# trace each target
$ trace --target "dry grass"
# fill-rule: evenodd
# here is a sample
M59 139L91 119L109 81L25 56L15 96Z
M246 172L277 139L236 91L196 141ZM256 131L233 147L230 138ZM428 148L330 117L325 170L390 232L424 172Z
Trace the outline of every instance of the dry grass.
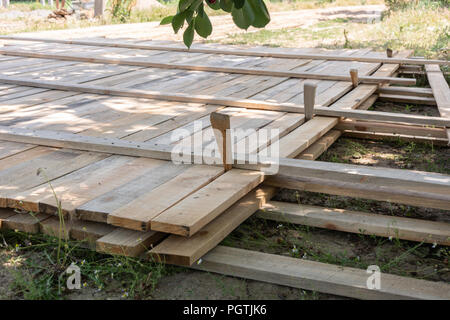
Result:
M295 47L353 48L362 48L369 47L382 50L388 47L398 50L413 49L416 55L432 57L448 58L449 35L450 29L450 12L449 8L433 7L427 8L412 8L392 12L380 21L355 22L344 19L339 19L318 23L308 28L293 28L277 30L265 30L249 33L231 35L220 42L231 44L268 45L272 46Z

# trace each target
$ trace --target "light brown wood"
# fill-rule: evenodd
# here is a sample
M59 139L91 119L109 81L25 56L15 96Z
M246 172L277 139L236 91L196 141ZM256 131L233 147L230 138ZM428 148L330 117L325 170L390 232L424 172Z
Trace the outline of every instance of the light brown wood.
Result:
M17 214L13 209L1 208L0 209L0 229L1 229L3 225L3 221L8 218L16 214Z
M436 106L436 102L434 98L430 97L409 96L403 95L379 94L379 99L382 101L387 101L401 103L414 104L425 105L429 105Z
M281 285L360 299L441 299L445 300L450 299L450 287L449 283L422 280L381 273L381 286L379 290L368 289L367 282L370 275L366 270L346 267L278 255L264 253L222 246L218 246L203 257L201 263L192 265L195 269Z
M311 82L306 81L304 84L304 105L305 121L308 121L312 119L314 114L314 110L316 91L317 85Z
M40 232L40 223L50 217L49 215L41 213L30 213L18 213L7 218L3 220L2 224L2 228L6 229L17 230L28 233L31 233L35 234Z
M5 78L0 76L0 82L13 82L31 86L44 87L51 89L62 90L75 91L117 96L122 96L184 102L213 104L218 105L225 106L288 112L304 113L304 106L290 103L282 103L282 104L246 99L239 99L224 97L181 94L167 94L159 92L153 92L138 90L119 90L98 86L83 85L50 81L38 81L26 80L18 78ZM315 110L316 115L343 117L359 119L393 122L399 122L450 127L450 120L441 118L424 116L372 111L358 110L339 110L316 105Z
M218 244L233 230L248 218L275 194L275 188L265 187L253 190L216 218L191 237L187 238L176 235L171 235L150 251L149 254L154 260L166 263L186 266L190 266Z
M96 251L106 253L117 255L121 255L133 257L136 257L150 249L166 236L162 233L151 231L143 232L118 228L110 233L107 234L96 241Z
M420 242L433 243L450 246L450 224L445 222L437 222L378 214L314 206L274 201L271 201L264 205L257 216L261 218L277 221L323 228L340 231L369 235L373 235Z
M160 214L151 221L151 229L158 231L185 236L192 236L210 222L258 185L263 182L264 174L256 171L247 171L234 169L225 173L204 187Z
M332 129L324 135L318 140L296 157L296 159L315 160L324 152L341 136L341 132L338 130Z
M225 171L231 170L232 166L232 148L230 128L230 116L226 114L218 112L213 112L210 116L210 120L214 133L219 150L221 154L223 164Z
M384 87L378 88L377 93L384 94L396 95L417 96L429 97L433 97L433 94L432 89L428 88L406 87L400 87L397 86L393 87Z
M358 69L350 69L350 75L352 84L355 89L358 85L360 80L359 79L358 73Z
M103 41L101 42L85 40L78 40L42 38L36 38L13 36L0 36L0 39L10 40L33 41L68 44L74 44L90 46L99 46L138 49L182 52L232 55L253 56L292 59L311 59L324 60L347 61L353 61L377 63L389 63L421 65L426 64L448 65L449 61L438 60L416 59L388 58L376 58L365 56L348 56L328 54L301 54L289 52L269 51L257 51L246 49L218 49L206 48L194 45L188 49L182 43L178 46L168 45L151 45L120 42L113 42Z
M393 56L393 50L389 48L386 49L386 54L388 58L392 58Z
M430 84L440 115L445 118L450 118L450 90L449 86L438 65L427 65L425 68L428 80ZM450 143L450 129L447 129L447 134Z
M196 65L177 63L163 63L159 62L143 61L136 59L120 59L100 58L61 54L53 54L31 52L7 50L0 48L0 54L25 57L51 59L74 61L93 63L109 64L133 66L138 66L150 68L175 69L212 72L231 73L246 74L263 76L280 77L323 80L344 81L351 81L350 77L336 74L325 74L309 72L279 71L251 68L227 67L200 65ZM415 79L369 76L359 76L360 83L373 83L377 84L384 83L394 84L413 85L416 83Z
M211 166L197 165L189 168L169 181L152 190L138 197L126 205L116 209L107 216L107 222L114 225L136 230L149 230L151 220L167 209L173 206L190 195L208 184L223 173L223 168ZM147 205L151 202L151 206Z

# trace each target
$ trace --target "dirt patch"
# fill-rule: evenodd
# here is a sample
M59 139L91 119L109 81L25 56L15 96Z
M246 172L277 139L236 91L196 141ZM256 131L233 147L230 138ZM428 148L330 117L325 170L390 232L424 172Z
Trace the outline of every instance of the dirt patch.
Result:
M339 298L331 295L321 295L304 290L275 285L269 283L247 280L210 273L190 270L189 270L161 279L151 298L158 299L196 300L200 299L215 300L219 299L238 300L290 300L309 299L328 298Z
M296 258L334 264L344 266L365 269L370 265L378 265L383 272L435 281L450 282L450 250L446 247L379 237L354 234L310 227L300 226L283 223L278 223L253 217L236 229L222 244L257 251L294 257Z

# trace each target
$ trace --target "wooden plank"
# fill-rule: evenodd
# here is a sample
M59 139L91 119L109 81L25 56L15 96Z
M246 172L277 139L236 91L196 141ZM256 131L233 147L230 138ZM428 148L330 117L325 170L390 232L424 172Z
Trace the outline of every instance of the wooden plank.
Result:
M450 203L450 196L444 194L440 194L428 192L416 191L411 191L404 187L399 187L382 185L372 182L371 184L361 183L354 182L350 183L345 181L345 178L340 181L335 177L329 179L306 177L293 177L278 175L276 176L268 176L265 182L267 185L291 189L308 191L329 194L375 200L406 204L416 206L448 210Z
M40 233L48 235L54 237L63 239L68 240L70 239L71 225L72 224L68 221L64 221L62 225L59 217L52 216L47 219L41 222L40 225Z
M21 202L21 198L15 198L20 194L31 188L42 186L48 197L53 197L52 193L47 182L65 175L108 157L106 154L98 154L82 152L70 150L46 150L46 148L38 147L25 152L19 155L24 157L15 156L1 160L0 165L4 170L0 171L0 205L4 206L9 205L16 208L29 210L37 212L39 209L36 203L28 207L26 203ZM24 158L27 161L19 162L20 158Z
M106 235L114 231L116 228L110 225L103 223L93 222L87 221L73 220L70 226L70 237L75 240L82 241L86 243L95 250L96 246L96 241Z
M34 145L18 143L14 142L2 141L0 141L0 159L3 159L22 152L32 148L34 147Z
M21 207L27 210L46 212L54 215L57 205L56 200L51 188L52 186L60 203L63 214L74 213L75 209L83 204L132 180L141 174L146 169L147 165L151 159L126 157L120 156L111 156L87 165L73 172L52 181L51 187L47 184L40 185L34 188L17 193L12 194L9 198L8 205L14 207ZM59 163L63 165L64 161Z
M402 95L384 94L380 94L378 98L382 101L387 101L401 103L416 104L427 105L431 105L435 106L436 102L434 98L428 97L410 96Z
M417 126L396 124L383 123L371 121L363 121L345 120L341 120L335 128L339 130L348 130L366 132L382 133L386 133L402 135L419 136L424 137L447 138L445 130L442 128L437 128Z
M341 136L341 131L332 129L324 135L309 147L306 149L295 158L299 159L310 160L315 160L324 152Z
M40 232L40 223L50 217L49 215L42 213L33 213L29 212L27 213L18 213L7 218L3 220L2 224L2 228L6 229L17 230L28 233L32 233L34 234Z
M203 257L201 264L193 264L193 268L200 270L271 283L292 287L361 299L428 299L432 300L439 299L450 299L450 285L443 282L435 282L381 273L381 286L379 290L368 289L367 282L370 275L365 270L345 267L301 259L222 246L218 246Z
M401 239L406 240L430 243L436 243L442 245L450 245L450 223L430 221L385 215L339 209L326 208L322 207L274 201L270 201L258 212L257 217L270 220L310 226L340 231Z
M52 43L73 44L91 46L98 46L135 49L169 51L196 53L202 53L251 56L268 57L290 59L312 59L325 60L348 61L353 61L379 63L411 64L414 65L432 64L449 65L448 61L420 59L410 59L382 58L378 57L374 58L363 56L347 56L327 54L301 54L292 52L260 51L256 51L249 49L221 49L205 48L194 44L190 49L183 46L163 45L150 45L130 43L125 43L102 41L103 42L84 40L79 40L40 38L36 38L13 36L0 36L0 39L10 40L31 41L39 41Z
M263 182L264 175L260 172L255 172L233 169L225 173L201 189L187 197L172 207L163 212L151 220L151 229L158 231L185 236L191 236L214 219L258 185Z
M237 99L225 97L183 94L184 93L168 94L164 93L138 90L118 90L100 86L93 86L50 81L40 81L26 80L18 78L9 78L0 77L0 82L11 83L16 83L58 90L76 91L107 95L124 96L172 101L211 104L223 106L238 107L286 112L290 112L303 113L305 108L301 105L297 105L290 103L284 103L280 104L254 100L246 99ZM315 106L315 115L341 117L392 122L400 122L420 124L450 127L450 120L441 118L416 115L406 115L395 113L371 111L359 110L335 110L327 107Z
M199 189L208 184L223 173L223 169L219 167L196 165L189 168L174 178L143 195L109 214L106 221L110 224L136 230L150 230L150 221L166 209L173 206ZM149 202L152 205L149 207Z
M195 71L230 73L246 74L263 76L280 77L323 80L344 81L351 81L351 77L342 75L306 72L286 71L279 71L251 68L226 67L202 65L196 65L177 63L163 63L161 62L143 61L136 59L119 59L105 58L87 57L79 55L55 54L39 53L33 52L17 51L0 48L0 54L25 57L63 60L85 62L89 63L110 64L132 66L137 66L150 68L173 69L177 69ZM414 85L417 80L410 78L378 77L377 76L359 76L360 83L383 83L409 85Z
M377 93L382 94L398 95L417 96L429 97L433 97L432 89L428 88L406 87L400 87L396 86L394 87L382 87L377 90Z
M279 144L279 156L285 158L295 157L310 146L335 126L338 122L338 118L320 117L316 117L311 120L303 124L299 127L280 139ZM264 148L260 153L264 154L265 150Z
M122 255L132 257L136 257L147 251L159 242L166 236L162 233L151 231L143 232L118 228L110 233L100 238L96 242L96 251L116 255Z
M100 196L89 201L77 208L75 214L77 219L101 222L106 223L108 214L122 208L141 196L152 191L152 190L174 178L186 170L188 167L181 165L176 165L171 162L155 160L151 160L148 164L147 168L136 178Z
M12 216L16 214L18 214L12 209L0 208L0 229L2 229L3 223L4 220L7 219Z
M362 110L367 110L371 108L378 98L378 95L374 94L371 96L357 107L359 108L357 109Z
M439 110L440 116L446 118L450 118L450 89L438 65L427 65L425 68L428 80L432 89L433 95ZM450 129L447 129L447 135L450 142Z
M446 138L440 138L430 137L416 136L402 135L386 133L373 133L369 132L349 131L343 131L344 136L349 137L360 139L379 140L384 140L389 139L397 141L400 140L407 142L432 143L431 144L439 146L447 146L450 141Z
M166 263L186 266L190 266L218 244L230 233L243 222L248 218L275 194L275 188L266 187L262 188L257 188L245 196L234 204L215 219L205 226L198 232L190 238L176 235L171 235L151 250L149 254L154 260Z

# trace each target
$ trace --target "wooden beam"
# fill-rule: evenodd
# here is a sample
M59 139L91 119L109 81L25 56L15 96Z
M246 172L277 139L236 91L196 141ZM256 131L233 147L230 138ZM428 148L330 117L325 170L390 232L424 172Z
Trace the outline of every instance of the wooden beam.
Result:
M336 195L398 203L422 207L426 207L447 210L450 206L450 193L444 194L431 192L411 191L406 187L398 186L387 186L383 183L365 183L349 182L351 176L347 176L340 180L336 177L329 179L310 177L295 177L284 175L275 175L273 176L268 176L265 181L265 185L284 188Z
M341 61L353 61L375 63L385 63L404 64L421 65L428 64L449 65L449 61L408 58L410 59L394 58L384 58L361 56L346 56L327 54L306 54L291 52L259 51L248 49L221 49L205 48L195 44L190 48L186 48L182 43L178 46L168 45L147 45L128 43L102 41L76 40L41 38L10 36L0 36L0 39L11 40L57 43L66 44L122 48L150 50L182 52L197 53L218 54L231 55L250 56L295 59L311 59Z
M149 250L167 236L162 233L151 231L143 232L118 228L113 231L100 238L96 242L96 250L100 252L112 254L136 257Z
M380 93L379 98L382 101L387 101L401 103L413 104L428 105L436 106L436 102L434 98L430 97L409 96L403 95L381 94Z
M450 118L450 90L448 85L438 65L427 65L425 68L429 83L432 89L433 94L437 104L440 115L444 118ZM450 129L447 129L447 134L450 143Z
M213 112L210 116L210 120L214 133L219 150L220 150L224 168L225 172L231 170L232 166L232 146L230 128L230 116L226 114L218 112Z
M61 60L68 61L76 61L90 63L112 64L119 65L136 66L154 68L173 69L197 71L245 74L252 75L280 77L323 80L340 81L352 81L349 76L336 75L308 72L284 71L280 71L251 68L227 67L200 65L195 65L176 63L166 63L127 59L100 58L62 54L53 54L17 51L6 49L0 49L0 54L12 56L16 56L32 58ZM416 84L416 80L412 78L378 77L369 76L359 76L360 83L383 84L381 83L392 84L412 85Z
M311 82L305 82L304 85L304 105L305 121L307 121L311 120L314 114L314 112L315 98L317 85Z
M360 79L358 75L358 69L350 69L350 73L351 81L354 89L355 88L359 85Z
M430 221L363 212L329 208L299 204L274 201L270 201L261 208L256 217L275 221L284 222L347 232L396 238L406 240L430 243L436 243L442 245L450 245L450 224L445 222L440 222Z
M341 120L336 127L336 129L341 130L346 130L366 132L381 133L385 133L403 135L418 136L427 137L442 138L446 138L446 134L445 129L441 128L426 127L400 124L394 124L371 121L342 120Z
M72 91L117 96L121 96L162 100L184 102L212 104L216 105L276 111L300 113L304 113L304 106L290 103L281 103L281 104L255 100L203 95L193 95L181 93L165 94L167 93L127 89L129 90L113 89L103 86L86 85L40 80L37 81L11 77L4 77L0 76L0 83L5 83L67 91ZM357 119L407 123L450 127L450 119L435 117L384 112L360 110L342 110L319 106L315 106L315 115L341 117Z
M406 87L400 87L394 86L396 87L382 87L378 88L377 93L384 94L396 95L417 96L429 97L433 97L433 93L431 89L429 88Z
M303 151L295 159L311 160L315 160L324 152L341 136L341 131L332 129L324 135L318 140L309 147Z
M0 229L2 229L3 225L3 221L8 218L16 214L17 214L13 209L5 208L0 208Z
M149 253L150 257L155 260L161 262L185 266L189 266L193 264L201 258L205 254L217 245L230 233L266 203L266 201L270 200L275 193L275 188L267 187L262 188L258 188L252 191L245 196L190 238L175 235L171 235L154 248Z
M360 299L441 299L446 300L450 299L450 284L443 282L435 282L381 273L381 289L374 290L367 287L367 281L370 275L366 270L352 268L289 257L222 246L218 246L203 257L201 264L194 264L192 268L200 270L271 283L281 285Z
M222 175L204 187L168 209L152 220L150 228L153 230L190 237L196 233L257 186L263 182L264 176L261 172L248 171L233 169Z
M94 3L94 17L102 16L104 14L105 8L105 0L95 0Z
M399 140L409 142L429 143L435 145L442 146L446 146L449 144L449 140L446 138L438 138L422 136L413 136L400 134L378 133L369 132L351 131L344 131L343 134L344 136L354 138L360 139L379 140L392 140L397 141Z
M304 160L280 158L266 158L259 155L257 163L250 163L249 156L241 155L236 155L234 159L245 159L245 164L239 163L235 160L234 167L243 169L256 171L263 170L267 163L278 164L279 170L276 177L282 184L284 179L297 180L302 185L301 179L309 177L322 179L326 175L325 183L332 181L336 182L360 184L369 186L373 183L383 183L380 185L389 187L389 191L395 194L403 192L405 196L424 198L422 192L430 194L426 196L439 202L443 200L439 194L450 195L450 176L440 174L396 169L378 168L371 168L363 166L333 163L323 163ZM126 141L118 139L107 139L82 136L74 134L51 131L37 131L21 129L14 129L2 127L0 131L0 139L58 147L62 147L88 151L92 151L142 157L147 157L164 160L171 160L171 147ZM220 163L220 159L209 159L204 156L205 163Z
M2 221L2 228L6 229L17 230L28 233L32 233L34 234L40 232L40 223L45 220L52 216L42 213L30 213L19 213L11 216L7 218Z

